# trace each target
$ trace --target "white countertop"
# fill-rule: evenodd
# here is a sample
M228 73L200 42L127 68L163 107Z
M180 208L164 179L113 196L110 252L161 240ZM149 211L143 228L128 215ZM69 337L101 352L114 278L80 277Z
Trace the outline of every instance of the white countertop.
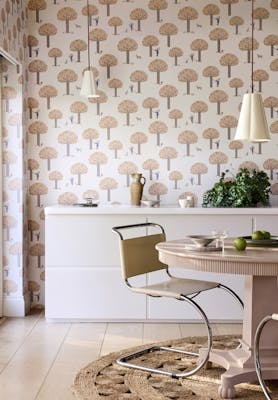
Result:
M48 206L45 209L45 215L78 215L123 214L152 215L163 214L167 215L172 214L193 215L191 214L200 215L278 215L278 207L240 208L204 208L200 207L188 208L181 208L176 205L162 205L158 207L137 206L125 205L116 205L102 204L96 207L90 207L58 205Z

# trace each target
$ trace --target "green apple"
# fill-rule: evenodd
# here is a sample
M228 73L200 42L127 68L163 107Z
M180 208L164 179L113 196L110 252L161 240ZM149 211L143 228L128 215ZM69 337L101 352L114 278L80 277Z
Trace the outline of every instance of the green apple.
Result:
M262 240L264 239L264 235L263 232L258 230L259 231L254 231L252 234L252 240Z
M264 239L270 239L271 237L271 236L270 232L266 231L262 230L264 231L260 231L263 233Z
M236 250L241 251L245 250L247 244L246 240L243 237L239 237L234 240L233 244Z

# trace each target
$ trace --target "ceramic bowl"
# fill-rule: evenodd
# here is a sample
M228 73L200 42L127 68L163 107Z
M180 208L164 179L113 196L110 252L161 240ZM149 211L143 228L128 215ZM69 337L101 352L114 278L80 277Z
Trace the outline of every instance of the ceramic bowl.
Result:
M153 207L157 205L159 205L160 202L155 200L141 200L141 205L143 205L149 207Z
M187 236L196 246L201 247L205 247L209 245L212 241L216 239L216 237L211 235L190 235L192 236Z

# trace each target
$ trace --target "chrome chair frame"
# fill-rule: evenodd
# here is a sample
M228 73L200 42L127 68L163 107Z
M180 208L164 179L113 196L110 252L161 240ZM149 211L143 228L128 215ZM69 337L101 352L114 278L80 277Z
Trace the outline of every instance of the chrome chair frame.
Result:
M255 366L257 375L260 385L267 400L272 400L272 398L267 388L264 380L262 374L262 368L260 360L259 352L260 338L264 327L270 320L278 321L278 314L273 314L267 316L262 319L258 326L256 330L254 341L255 361Z
M200 361L199 359L196 367L189 371L181 373L172 372L144 366L129 362L132 359L142 355L148 353L158 350L168 351L198 357L198 353L165 346L152 346L123 356L117 359L117 363L123 366L142 370L146 371L170 376L174 378L179 378L191 376L197 372L203 367L205 366L209 359L209 356L212 345L212 334L210 325L207 316L203 310L193 299L202 292L198 291L190 295L185 295L181 293L177 293L178 297L174 297L178 300L185 301L188 303L198 312L206 327L207 335L207 351ZM146 222L148 223L144 223L112 227L112 230L119 235L121 242L124 238L120 230L142 227L157 227L165 237L165 232L163 227L156 223ZM220 284L214 287L221 288L225 290L238 300L243 308L243 303L237 294L227 286ZM137 289L131 285L127 278L125 278L126 285L132 290ZM167 265L164 268L169 278L175 279L170 273ZM163 297L163 295L152 295L148 293L144 294L153 297ZM167 297L167 293L165 290L165 297Z

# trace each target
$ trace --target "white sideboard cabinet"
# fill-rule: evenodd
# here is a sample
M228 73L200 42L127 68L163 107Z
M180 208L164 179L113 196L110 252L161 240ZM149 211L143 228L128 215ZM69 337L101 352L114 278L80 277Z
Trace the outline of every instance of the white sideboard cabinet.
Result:
M164 226L168 240L181 238L191 234L209 233L213 230L228 230L229 236L250 235L253 228L262 229L266 228L278 234L278 209L215 209L193 208L183 209L173 206L154 208L126 206L101 206L94 208L67 206L51 206L45 208L46 272L45 284L46 288L45 310L47 321L153 321L160 320L175 321L194 320L198 317L187 304L169 299L154 299L133 293L126 287L121 276L118 238L112 231L113 226L132 224L144 222L156 222ZM232 298L221 290L216 290L200 294L199 301L212 321L234 321L242 319L241 310ZM238 276L226 276L187 270L175 269L175 274L185 277L220 281L230 286L241 295L243 286L243 278ZM150 283L160 279L160 271L147 278ZM143 278L138 278L138 285L144 284Z

